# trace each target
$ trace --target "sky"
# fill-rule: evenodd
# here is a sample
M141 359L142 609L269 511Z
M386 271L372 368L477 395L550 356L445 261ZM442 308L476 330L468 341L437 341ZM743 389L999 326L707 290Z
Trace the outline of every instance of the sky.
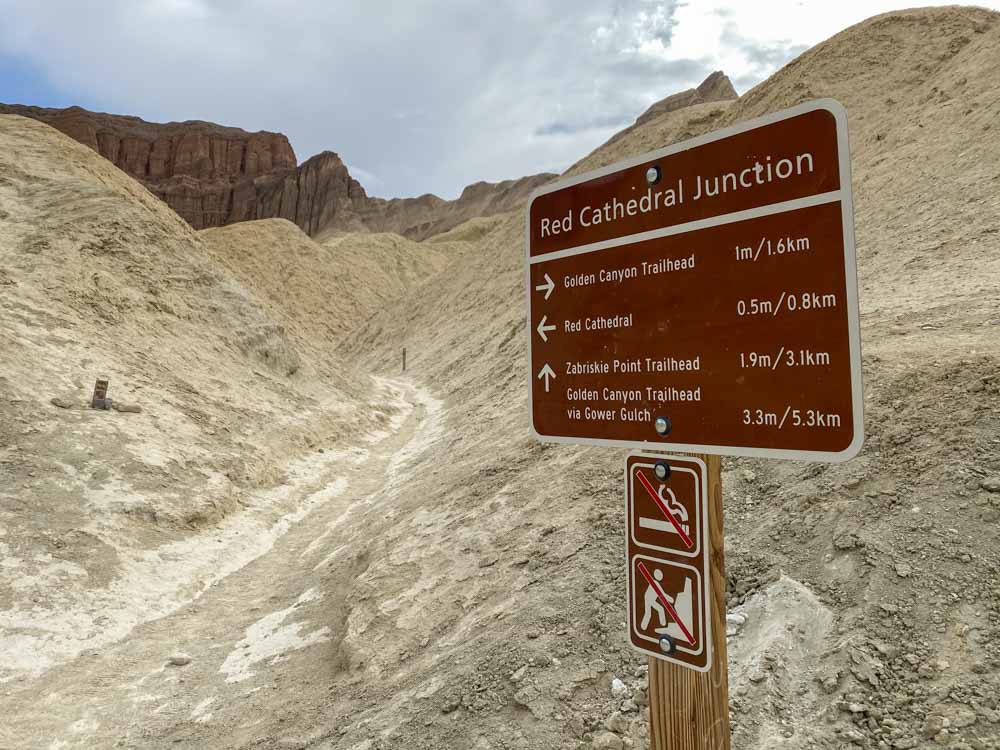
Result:
M98 0L0 0L0 102L60 107L74 105L161 122L200 119L243 128L283 132L289 137L300 162L323 150L337 151L372 196L401 197L431 193L454 199L465 185L481 180L496 181L546 171L561 172L665 96L695 86L714 70L724 70L741 94L811 46L876 13L908 7L889 0L491 0ZM1000 0L980 4L1000 9Z

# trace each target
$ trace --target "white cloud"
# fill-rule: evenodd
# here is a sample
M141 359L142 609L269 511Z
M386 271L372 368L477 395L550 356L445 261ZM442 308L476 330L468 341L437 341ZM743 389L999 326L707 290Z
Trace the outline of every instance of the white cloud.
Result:
M496 0L473 5L466 0L370 0L362 4L304 0L293 4L267 0L107 0L99 6L67 0L30 3L0 0L0 56L15 56L39 68L68 99L98 104L102 109L160 120L204 119L254 130L276 130L288 134L301 161L326 148L382 180L362 183L379 195L415 195L430 191L451 198L467 183L565 168L629 122L655 100L698 83L715 68L727 71L741 90L757 82L803 49L870 15L904 5L886 1L770 0L766 3L725 0L549 0Z

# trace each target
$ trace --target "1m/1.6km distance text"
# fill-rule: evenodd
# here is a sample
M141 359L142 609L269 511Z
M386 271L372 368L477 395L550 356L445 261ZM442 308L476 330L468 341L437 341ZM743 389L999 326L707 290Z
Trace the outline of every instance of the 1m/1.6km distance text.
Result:
M735 246L735 256L737 261L748 261L755 262L762 257L778 256L810 250L810 237L798 237L784 236L775 240L765 237L761 239L757 246Z

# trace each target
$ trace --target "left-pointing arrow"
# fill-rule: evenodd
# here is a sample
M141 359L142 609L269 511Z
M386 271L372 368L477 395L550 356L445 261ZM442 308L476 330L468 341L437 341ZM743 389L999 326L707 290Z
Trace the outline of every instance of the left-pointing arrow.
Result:
M555 373L550 366L546 363L538 374L538 379L544 379L545 383L545 390L548 394L550 387L550 380L556 378Z
M547 337L546 332L556 330L556 325L546 325L547 316L543 316L536 330L544 342L547 342Z

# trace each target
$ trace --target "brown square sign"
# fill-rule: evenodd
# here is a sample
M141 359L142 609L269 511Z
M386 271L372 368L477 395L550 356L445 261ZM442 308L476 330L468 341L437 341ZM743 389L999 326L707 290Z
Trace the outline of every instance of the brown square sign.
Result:
M535 193L527 211L526 243L531 427L541 440L690 452L837 461L855 456L863 441L861 358L847 113L836 101L820 99L600 169L551 183Z
M627 457L626 465L627 571L627 596L629 615L629 637L632 646L643 653L699 671L708 671L712 659L708 555L708 531L706 469L704 462L697 458L633 452Z

